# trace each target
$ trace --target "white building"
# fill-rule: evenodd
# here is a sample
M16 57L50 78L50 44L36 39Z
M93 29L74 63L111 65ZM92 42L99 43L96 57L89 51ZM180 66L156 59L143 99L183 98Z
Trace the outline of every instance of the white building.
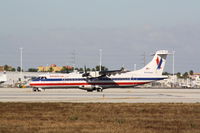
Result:
M17 85L22 83L25 84L29 81L27 80L30 80L31 77L36 77L42 74L43 74L45 73L37 72L23 72L22 74L19 72L6 72L6 74L7 80L2 84L1 85L1 86L6 87L16 87Z

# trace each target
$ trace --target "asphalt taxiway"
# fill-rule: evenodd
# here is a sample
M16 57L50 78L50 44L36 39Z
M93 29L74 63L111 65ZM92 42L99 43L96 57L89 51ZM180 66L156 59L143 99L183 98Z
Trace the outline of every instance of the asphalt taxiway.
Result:
M133 89L107 89L102 92L87 92L83 90L77 89L49 89L44 91L38 92L32 92L32 88L0 88L0 102L71 102L92 103L195 103L200 102L200 89Z

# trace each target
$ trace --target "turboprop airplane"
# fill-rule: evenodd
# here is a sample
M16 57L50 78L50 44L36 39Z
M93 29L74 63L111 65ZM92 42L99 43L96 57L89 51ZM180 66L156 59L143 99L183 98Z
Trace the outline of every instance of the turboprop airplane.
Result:
M165 50L161 50L156 52L151 62L148 64L143 68L139 70L133 71L125 71L124 69L111 71L106 71L90 72L88 73L86 72L82 74L78 73L62 74L50 74L40 75L38 78L34 79L30 82L30 86L33 87L33 91L40 91L43 89L66 88L78 88L89 91L93 91L95 90L99 92L99 91L103 91L103 89L112 88L123 88L134 87L138 85L141 85L153 82L158 80L162 80L167 78L167 76L162 75L163 70L166 62L166 58L169 53Z

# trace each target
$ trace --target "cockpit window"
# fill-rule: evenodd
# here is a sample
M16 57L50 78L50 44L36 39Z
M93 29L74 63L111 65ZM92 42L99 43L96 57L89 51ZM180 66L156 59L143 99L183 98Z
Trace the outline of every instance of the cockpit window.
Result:
M41 79L48 79L45 77L41 77Z
M36 77L38 78L34 78L34 80L39 80L48 79L45 77Z

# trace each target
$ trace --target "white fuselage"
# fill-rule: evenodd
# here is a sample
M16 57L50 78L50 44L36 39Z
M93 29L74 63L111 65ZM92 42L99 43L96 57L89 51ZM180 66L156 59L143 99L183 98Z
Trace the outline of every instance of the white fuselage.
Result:
M82 74L73 73L69 74L49 74L41 76L38 78L30 82L30 86L38 88L79 88L83 89L102 88L107 88L126 87L135 87L133 86L149 83L157 80L161 80L167 78L164 76L150 76L152 77L146 76L133 75L133 73L129 72L127 73L122 74L118 74L111 76L107 76L103 77L93 78L82 77Z

